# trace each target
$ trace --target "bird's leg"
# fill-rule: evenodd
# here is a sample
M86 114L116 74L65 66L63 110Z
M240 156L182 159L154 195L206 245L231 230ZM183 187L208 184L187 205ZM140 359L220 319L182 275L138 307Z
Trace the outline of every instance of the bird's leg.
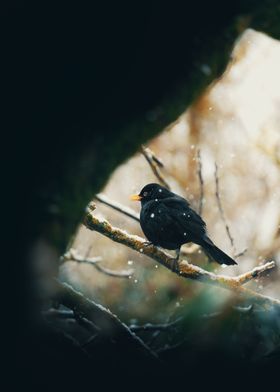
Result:
M176 249L176 258L172 259L171 264L171 270L174 272L179 272L179 263L178 263L180 255L180 250L181 246L180 248Z

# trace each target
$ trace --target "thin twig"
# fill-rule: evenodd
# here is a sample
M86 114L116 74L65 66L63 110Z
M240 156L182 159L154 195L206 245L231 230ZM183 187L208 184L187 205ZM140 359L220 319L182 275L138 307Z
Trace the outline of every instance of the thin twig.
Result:
M147 342L148 346L153 348L154 350L155 346L155 343L158 338L161 334L162 331L158 330L154 331L152 335L148 341Z
M242 256L247 252L248 248L245 248L244 250L234 255L234 259L236 259Z
M217 275L189 263L185 260L180 260L178 271L173 271L174 258L169 254L152 245L148 246L145 246L146 241L142 238L138 236L129 234L123 230L112 226L108 221L97 218L92 212L93 207L91 205L86 214L84 221L84 225L90 230L94 230L115 241L148 256L180 276L189 279L195 280L227 289L231 290L244 297L248 298L261 305L280 305L280 300L263 295L246 288L242 287L242 285L265 271L275 267L275 262L270 262L265 264L260 268L254 269L246 273L246 279L244 279L244 274L236 277L230 277L222 275Z
M234 240L230 232L230 230L226 220L224 212L221 201L219 187L218 167L218 166L216 162L215 163L215 179L216 189L215 193L219 210L226 230L226 232L230 241L233 250L233 254L237 253L236 252L234 242Z
M109 276L116 277L125 278L129 278L133 275L134 271L133 269L122 270L120 271L115 271L102 266L98 264L96 264L95 267L96 269L105 274Z
M148 323L143 325L139 325L133 324L128 327L134 332L145 331L160 331L167 330L176 326L180 321L181 323L182 318L181 317L169 323L155 324Z
M103 259L100 256L92 258L80 256L75 249L69 249L67 253L66 253L62 256L63 262L72 261L74 261L80 263L85 263L89 264L93 266L99 271L107 275L115 277L128 278L129 278L133 275L134 271L132 268L119 271L115 271L102 266L98 263Z
M159 167L164 168L164 165L160 158L156 156L154 152L149 148L143 145L142 144L141 148L146 150L146 151L154 162L159 166Z
M94 200L95 199L100 202L110 207L135 220L139 222L140 220L139 214L130 208L122 205L121 204L111 200L108 197L101 193L98 194L94 196Z
M185 337L184 339L179 342L172 345L167 344L163 347L162 347L157 350L156 349L157 354L161 355L161 354L166 352L169 351L174 350L181 346L188 341L187 340Z
M81 345L82 348L87 349L88 349L88 345L89 347L92 343L96 343L97 340L99 336L97 333L92 335L88 338L88 340L82 344Z
M245 307L237 306L232 306L231 308L233 313L243 314L247 314L252 312L254 309L253 305L252 304L250 305ZM206 313L202 314L200 317L203 319L210 319L218 317L222 315L224 313L221 311L216 311L218 312Z
M164 165L162 161L155 155L153 151L148 148L148 149L152 155L152 158L157 165L162 168L164 168Z
M159 183L166 187L167 189L171 189L169 185L162 174L159 168L159 166L163 167L163 165L162 163L155 155L149 148L142 146L141 149L141 151L143 155L147 161L156 177L158 179ZM161 162L160 164L158 163Z
M242 285L252 280L252 277L255 278L259 277L264 272L274 268L275 267L275 263L276 262L272 261L259 266L248 272L239 275L239 281Z
M48 318L49 319L73 319L74 317L74 312L70 310L66 310L52 309L52 308L50 309L42 312L42 314L43 316Z
M199 206L198 211L199 215L201 215L203 211L204 193L204 182L202 174L202 167L201 154L199 149L198 149L197 153L198 171L197 169L199 181L200 187L200 191Z
M74 318L79 325L80 325L89 332L95 334L98 332L100 332L100 328L99 328L91 321L86 318L81 316L77 311L74 311Z
M99 331L99 328L90 321L71 310L66 310L50 309L46 311L42 311L42 315L47 319L51 321L52 320L70 320L75 321L81 325L81 326L87 330L92 333L92 332L96 333L96 331Z

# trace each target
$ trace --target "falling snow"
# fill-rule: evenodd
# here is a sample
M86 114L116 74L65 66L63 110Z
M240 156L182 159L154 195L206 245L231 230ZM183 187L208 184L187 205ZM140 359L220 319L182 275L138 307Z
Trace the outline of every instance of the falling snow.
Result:
M154 218L155 214L153 213L149 216L152 218Z

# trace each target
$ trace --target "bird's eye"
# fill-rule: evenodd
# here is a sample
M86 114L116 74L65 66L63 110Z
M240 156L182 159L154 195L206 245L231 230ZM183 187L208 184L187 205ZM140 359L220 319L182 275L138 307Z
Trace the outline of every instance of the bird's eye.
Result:
M144 192L143 195L145 198L148 194L148 192Z

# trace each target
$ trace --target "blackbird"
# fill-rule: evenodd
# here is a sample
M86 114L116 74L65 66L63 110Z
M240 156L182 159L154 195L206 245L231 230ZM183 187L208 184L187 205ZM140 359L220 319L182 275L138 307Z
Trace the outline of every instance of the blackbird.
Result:
M215 245L207 235L206 225L202 218L191 208L189 202L182 197L155 183L152 183L145 186L138 195L132 195L130 199L141 201L140 225L145 235L149 241L147 244L152 244L170 250L176 250L177 257L174 260L174 269L178 269L178 263L181 245L190 242L200 245L211 260L214 260L220 264L233 265L237 264L234 260Z

